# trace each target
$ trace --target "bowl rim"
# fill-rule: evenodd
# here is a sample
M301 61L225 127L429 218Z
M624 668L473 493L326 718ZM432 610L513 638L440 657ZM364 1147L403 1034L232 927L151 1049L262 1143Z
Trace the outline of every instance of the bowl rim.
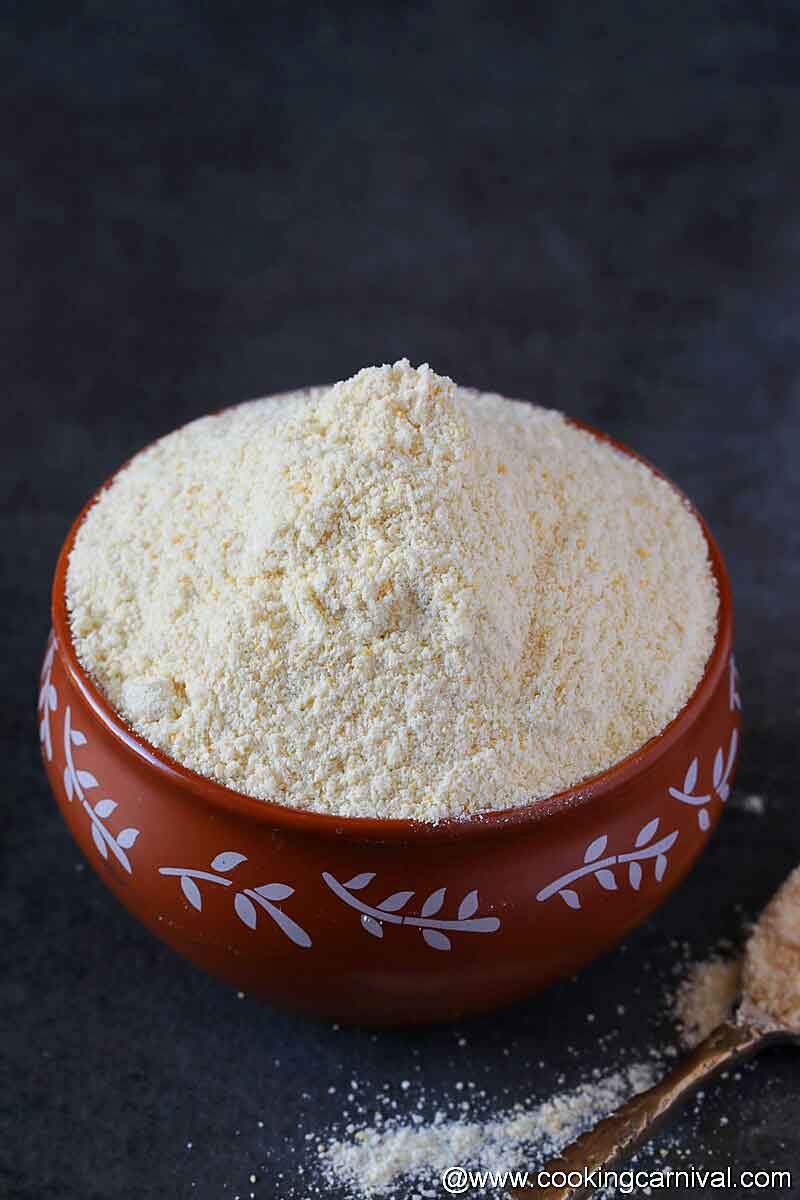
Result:
M58 557L52 585L51 618L59 657L68 676L96 717L127 754L172 785L214 807L219 807L241 818L297 834L362 842L448 841L464 838L485 838L539 823L557 812L601 802L610 793L625 786L665 755L696 721L715 692L732 650L733 618L730 580L722 554L705 520L681 488L643 456L614 437L582 421L565 415L566 421L645 466L671 486L701 526L718 592L717 627L714 644L698 684L676 716L656 735L617 763L562 791L515 807L481 812L462 817L450 817L435 823L403 818L354 817L305 810L247 795L198 773L166 755L133 730L95 684L79 660L73 643L66 600L66 580L69 557L77 532L91 507L132 459L127 460L93 492L70 527Z

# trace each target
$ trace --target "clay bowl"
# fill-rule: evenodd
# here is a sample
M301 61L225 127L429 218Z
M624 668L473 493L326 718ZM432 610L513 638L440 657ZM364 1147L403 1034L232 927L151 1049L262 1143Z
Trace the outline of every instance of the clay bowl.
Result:
M520 998L578 969L617 943L657 908L687 873L703 849L727 799L739 749L740 703L732 647L732 611L728 576L718 548L703 523L719 588L720 618L717 639L703 678L686 706L665 730L632 756L579 786L521 808L433 826L398 820L340 818L297 811L233 792L172 762L133 733L88 678L73 650L65 604L65 577L68 555L84 509L66 539L55 572L52 602L53 630L43 665L39 715L43 755L53 792L77 844L108 887L145 926L193 963L244 991L285 1007L344 1022L386 1026L458 1019Z

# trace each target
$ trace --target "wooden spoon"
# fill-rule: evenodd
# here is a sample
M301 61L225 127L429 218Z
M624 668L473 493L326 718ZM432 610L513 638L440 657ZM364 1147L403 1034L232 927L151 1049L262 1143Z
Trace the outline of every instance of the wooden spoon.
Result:
M745 949L741 998L731 1017L708 1036L664 1080L632 1098L543 1167L538 1177L564 1171L566 1177L611 1170L642 1146L677 1108L710 1079L777 1043L788 1042L800 1045L800 867L796 868L765 908ZM533 1194L541 1200L580 1200L592 1193L591 1185L509 1188L509 1200L531 1200Z

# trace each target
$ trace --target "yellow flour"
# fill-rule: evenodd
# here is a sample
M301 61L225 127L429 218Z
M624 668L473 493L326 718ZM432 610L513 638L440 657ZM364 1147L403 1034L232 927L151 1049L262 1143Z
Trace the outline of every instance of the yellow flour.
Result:
M800 1031L800 866L790 875L763 911L746 947L744 962L743 988L748 1005L780 1023Z
M141 735L185 765L240 791L296 807L344 815L418 818L425 821L518 805L577 783L639 748L674 717L701 678L716 632L717 595L702 531L679 495L650 470L568 423L559 413L455 387L450 380L403 360L327 388L257 401L196 421L139 454L100 497L78 531L68 569L68 603L78 657L119 711Z

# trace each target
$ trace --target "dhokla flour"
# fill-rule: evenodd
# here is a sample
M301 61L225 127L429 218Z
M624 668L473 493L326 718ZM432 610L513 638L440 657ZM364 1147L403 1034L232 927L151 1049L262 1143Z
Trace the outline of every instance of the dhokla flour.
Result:
M706 1038L716 1027L730 1018L741 989L741 960L735 957L726 957L717 954L709 959L692 963L675 996L675 1016L681 1032L681 1040L684 1048L693 1048Z
M742 984L748 1006L781 1025L788 1026L800 1032L800 866L790 875L763 911L748 942L744 958Z
M659 1073L654 1063L637 1063L625 1069L591 1078L573 1089L558 1092L530 1107L521 1105L483 1121L464 1116L454 1119L442 1110L432 1121L395 1115L321 1143L317 1152L321 1177L331 1188L344 1186L347 1195L356 1198L404 1194L436 1197L448 1194L441 1186L441 1173L455 1165L500 1176L504 1172L539 1169L551 1157L629 1098L655 1084ZM397 1185L404 1180L414 1182L411 1190L400 1193Z
M99 496L77 533L69 563L66 595L78 658L118 711L142 737L188 767L239 791L302 809L338 814L435 820L523 804L576 784L638 749L677 715L702 676L716 632L717 594L702 528L676 490L649 469L549 410L456 387L451 380L405 361L367 369L332 387L262 399L195 421L137 455Z

